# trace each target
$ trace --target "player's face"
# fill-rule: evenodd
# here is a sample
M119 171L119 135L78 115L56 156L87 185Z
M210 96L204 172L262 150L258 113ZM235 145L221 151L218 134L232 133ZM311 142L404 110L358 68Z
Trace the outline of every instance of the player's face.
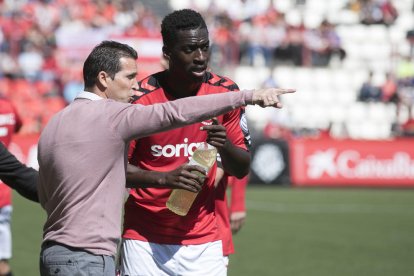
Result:
M208 32L206 28L197 28L199 29L187 30L181 30L177 32L176 41L172 43L173 45L164 49L164 53L166 54L169 61L169 72L178 78L176 79L184 79L190 82L198 82L202 81L207 69L210 53Z
M137 74L137 67L136 60L130 58L122 57L120 60L121 70L115 74L114 79L109 78L111 77L106 78L107 87L106 94L108 98L121 102L128 103L134 94L134 90L138 89L138 86L136 78Z

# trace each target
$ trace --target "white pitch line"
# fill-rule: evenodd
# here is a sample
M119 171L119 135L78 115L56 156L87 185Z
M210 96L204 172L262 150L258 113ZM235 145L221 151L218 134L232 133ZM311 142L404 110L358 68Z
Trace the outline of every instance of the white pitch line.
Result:
M246 200L247 210L262 211L277 213L312 213L316 214L325 213L376 213L381 214L385 213L394 214L414 214L414 208L408 205L386 204L372 204L350 203L280 203L256 201Z

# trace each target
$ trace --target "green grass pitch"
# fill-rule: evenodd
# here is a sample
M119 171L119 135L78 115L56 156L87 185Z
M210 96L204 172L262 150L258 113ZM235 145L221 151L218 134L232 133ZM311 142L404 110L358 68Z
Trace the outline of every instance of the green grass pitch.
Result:
M248 217L244 227L234 238L236 253L230 257L229 276L251 275L262 276L286 275L301 276L401 276L414 275L414 190L410 189L304 188L285 188L250 185L247 192ZM14 195L13 236L13 258L11 262L15 276L25 276L38 275L38 260L43 224L45 216L40 206Z

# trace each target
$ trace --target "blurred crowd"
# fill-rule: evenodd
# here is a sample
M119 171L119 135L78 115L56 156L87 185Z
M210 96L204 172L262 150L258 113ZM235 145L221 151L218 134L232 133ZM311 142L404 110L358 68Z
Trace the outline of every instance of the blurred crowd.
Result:
M276 64L287 63L296 66L328 66L332 57L336 56L340 61L347 55L342 47L340 38L336 31L335 26L326 20L322 21L317 28L307 28L303 22L292 24L287 22L285 14L276 10L271 2L262 9L251 1L235 1L228 10L222 10L212 5L204 11L210 23L210 29L212 37L212 64L217 66L245 64L252 66L272 66ZM244 11L240 13L230 11Z
M392 25L398 17L398 12L396 8L390 0L350 0L348 6L350 9L358 13L360 18L360 23L368 25L373 24L377 24Z
M125 0L4 0L0 6L0 92L11 99L15 104L23 120L22 133L38 133L53 114L72 101L75 95L83 89L82 81L81 66L77 61L84 58L72 57L71 49L85 42L85 39L96 44L101 40L116 36L131 37L148 37L159 38L160 18L143 1ZM286 19L286 15L274 8L273 1L263 0L240 0L228 2L223 6L216 5L214 1L207 1L203 9L190 4L189 8L195 8L203 14L209 26L212 44L211 67L216 68L241 65L272 67L279 64L286 64L294 66L319 67L329 66L334 61L339 63L346 58L346 52L343 47L335 25L325 19L315 28L306 27L302 21L294 24ZM345 8L353 10L360 14L361 22L365 24L392 24L399 15L390 0L350 0ZM306 5L306 0L296 0L296 6ZM84 36L77 36L80 32Z
M403 109L407 111L408 120L399 125L396 123L394 131L398 136L414 136L414 120L413 116L414 98L414 62L412 56L407 56L400 60L397 66L396 72L387 72L385 81L379 85L373 81L374 72L369 72L368 78L362 85L359 91L358 100L362 102L372 102L395 103L397 106L396 113L397 111L397 118Z
M89 33L92 39L104 39L110 34L116 34L130 36L159 36L159 18L138 1L128 0L103 1L97 0L55 0L19 1L2 1L0 8L0 93L11 99L23 119L23 127L20 133L38 133L53 114L62 109L66 104L72 100L75 94L83 89L81 70L81 64L68 64L69 58L61 55L69 55L71 46L82 41L72 41L66 42L64 38L67 34L76 33Z

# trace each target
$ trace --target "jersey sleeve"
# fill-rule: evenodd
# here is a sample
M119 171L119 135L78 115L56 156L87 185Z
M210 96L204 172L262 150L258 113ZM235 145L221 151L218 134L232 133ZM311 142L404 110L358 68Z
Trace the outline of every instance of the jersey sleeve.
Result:
M15 122L14 131L15 133L19 132L19 131L21 128L23 124L22 121L21 116L20 118L18 111L17 113L17 109L13 106L13 110L15 117Z
M231 188L230 212L230 213L237 212L244 212L246 211L245 200L246 187L248 183L248 176L245 176L245 177L241 179L237 179L236 177L229 176L229 185Z
M245 119L244 110L241 108L237 109L228 113L223 116L223 125L226 129L228 139L236 146L244 149L248 151L249 140L249 136L247 126L244 121ZM245 134L242 128L243 125L245 125L247 130Z
M134 154L137 142L137 140L133 140L129 143L128 152L128 159L130 162Z

